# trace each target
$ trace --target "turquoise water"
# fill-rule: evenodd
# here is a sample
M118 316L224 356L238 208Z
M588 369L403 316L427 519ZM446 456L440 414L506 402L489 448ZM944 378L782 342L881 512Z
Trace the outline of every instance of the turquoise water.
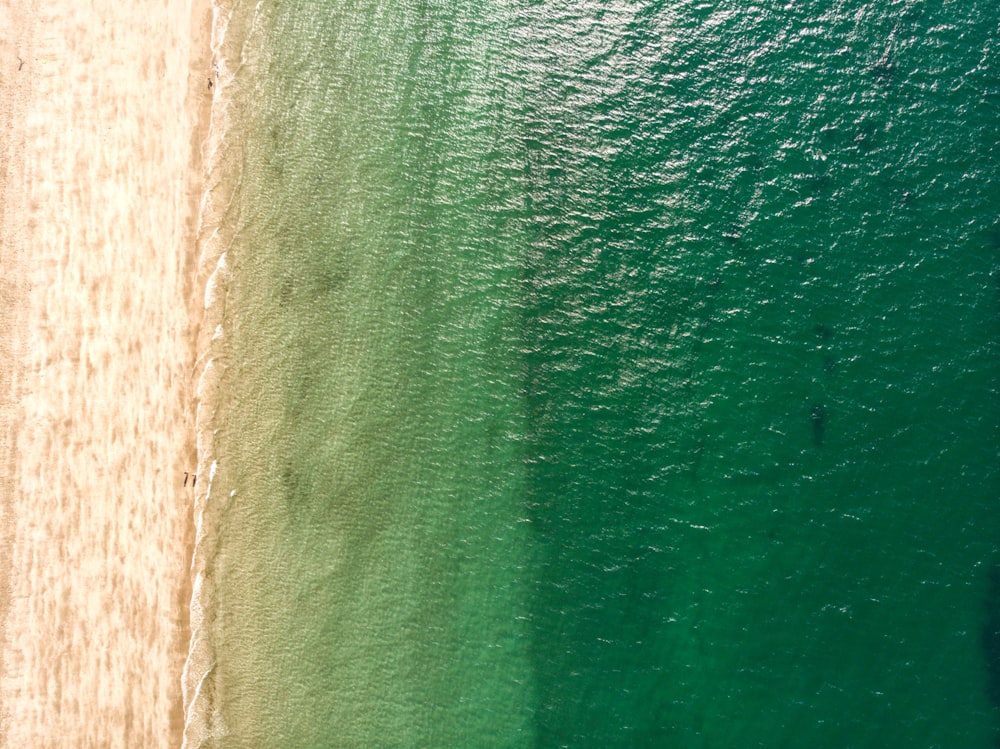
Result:
M236 2L222 10L219 140L219 242L228 264L215 311L223 325L211 352L220 374L217 410L203 422L217 466L203 520L205 681L194 708L206 723L205 747L535 746L540 747L989 747L996 741L1000 698L1000 604L997 321L1000 313L997 35L1000 13L990 2L869 4L855 0L776 4L400 1Z

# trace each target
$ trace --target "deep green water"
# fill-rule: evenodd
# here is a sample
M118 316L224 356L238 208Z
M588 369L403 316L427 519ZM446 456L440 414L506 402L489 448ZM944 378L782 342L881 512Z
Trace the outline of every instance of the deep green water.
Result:
M428 0L233 1L221 54L228 117L216 173L235 187L221 227L230 272L216 361L224 370L214 429L217 467L205 516L207 635L215 659L196 709L213 716L211 747L983 747L995 745L1000 705L1000 368L1000 181L997 177L999 7L989 1L748 3Z

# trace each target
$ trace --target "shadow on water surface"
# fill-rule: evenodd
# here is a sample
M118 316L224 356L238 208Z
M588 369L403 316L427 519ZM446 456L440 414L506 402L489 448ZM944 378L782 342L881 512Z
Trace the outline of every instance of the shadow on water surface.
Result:
M984 619L981 637L982 646L987 668L987 690L991 703L1000 708L1000 564L994 562L989 571L989 578L986 598L984 602Z
M985 689L990 703L1000 715L1000 561L994 560L989 570L989 576L986 596L984 602L984 617L981 632L981 643L985 667L986 678ZM994 747L1000 747L1000 726L997 727L993 743Z
M814 446L818 447L823 445L825 437L826 417L826 408L821 404L814 404L811 408L812 437Z

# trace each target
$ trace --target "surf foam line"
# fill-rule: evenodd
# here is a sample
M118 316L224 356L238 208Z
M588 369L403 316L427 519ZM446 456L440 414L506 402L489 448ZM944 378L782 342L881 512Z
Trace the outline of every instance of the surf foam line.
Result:
M216 649L214 643L214 590L210 566L219 546L215 507L219 503L213 492L213 481L217 468L214 444L215 424L220 402L220 382L226 367L223 327L226 295L230 276L226 258L227 237L223 227L235 191L226 180L223 167L227 133L232 124L228 106L227 88L233 77L223 52L230 11L227 3L214 1L212 5L212 102L207 137L202 146L204 190L201 200L197 234L199 252L198 279L204 290L204 306L198 338L197 355L194 375L197 379L196 400L196 426L197 476L205 478L195 484L193 513L195 529L195 542L191 561L190 642L182 676L182 689L184 716L183 749L196 749L209 746L227 733L216 689Z

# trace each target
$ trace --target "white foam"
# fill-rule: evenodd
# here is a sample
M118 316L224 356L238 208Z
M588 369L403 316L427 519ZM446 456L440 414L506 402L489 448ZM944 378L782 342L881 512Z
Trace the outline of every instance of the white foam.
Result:
M184 729L182 749L198 749L225 735L226 731L219 705L213 705L211 699L215 662L210 619L206 615L213 607L212 581L208 573L208 562L217 543L208 510L218 467L214 454L215 414L220 379L225 369L223 317L226 293L231 274L224 248L225 240L220 228L230 196L227 187L216 178L222 155L221 147L227 128L225 91L232 77L222 51L228 20L226 9L216 0L213 4L213 98L208 137L203 149L206 189L201 204L199 241L201 245L200 277L204 279L204 309L198 361L204 363L198 379L196 396L198 401L196 423L198 462L198 473L207 477L198 487L195 497L195 542L190 571L193 577L190 622L191 639L183 673Z

